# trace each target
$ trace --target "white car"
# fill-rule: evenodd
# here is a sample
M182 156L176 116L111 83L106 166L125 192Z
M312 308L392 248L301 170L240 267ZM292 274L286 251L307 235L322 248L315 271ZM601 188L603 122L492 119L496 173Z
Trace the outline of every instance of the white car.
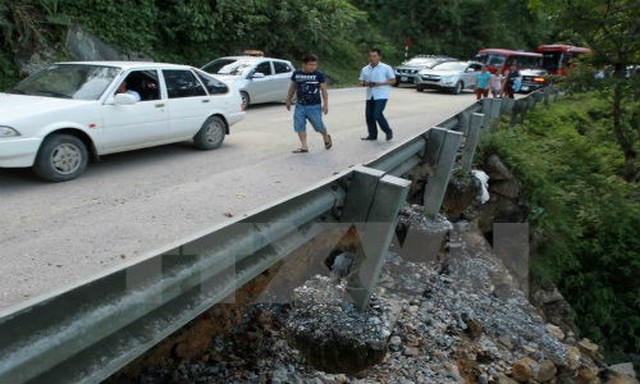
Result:
M230 126L243 119L245 113L239 92L204 72L185 65L136 62L67 62L55 64L25 79L10 91L0 94L0 168L32 167L37 175L48 181L64 181L74 179L84 171L90 159L95 159L102 155L177 142L192 140L200 149L214 149L221 145Z
M250 56L231 56L218 58L204 65L202 69L223 81L239 89L245 106L261 103L284 102L286 98L292 75L295 69L291 62L284 60L259 56Z
M435 89L445 91L449 91L455 94L459 94L465 89L471 89L475 87L476 81L476 72L480 71L483 65L482 63L473 61L463 62L465 61L448 61L437 65L430 69L421 70L415 78L416 89L419 93L425 89Z

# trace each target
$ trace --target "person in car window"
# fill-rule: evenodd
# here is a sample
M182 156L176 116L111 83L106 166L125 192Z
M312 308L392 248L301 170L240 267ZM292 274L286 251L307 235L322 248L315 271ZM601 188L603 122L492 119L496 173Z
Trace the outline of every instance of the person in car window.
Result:
M483 97L487 98L489 93L489 89L491 77L491 73L487 71L486 65L481 66L481 71L475 74L476 80L475 92L478 100Z
M332 140L323 121L322 114L328 114L328 95L325 76L323 72L317 70L318 66L318 57L314 54L307 54L302 58L303 64L302 69L295 70L292 75L291 80L286 101L286 109L290 110L293 97L297 94L297 100L294 112L294 130L298 135L301 145L298 149L294 150L293 153L308 153L309 151L307 140L306 125L307 120L309 121L316 132L320 133L323 137L325 149L329 150L332 146Z
M365 115L368 132L367 136L362 138L362 140L377 140L377 125L379 125L381 130L386 134L386 141L393 139L393 132L388 123L383 113L389 97L391 86L396 83L396 79L394 71L390 66L381 61L382 55L379 49L374 48L369 51L369 64L362 68L359 79L361 86L367 87Z
M138 102L142 99L140 95L137 91L133 90L127 88L127 82L123 81L118 88L117 92L115 93L124 93L132 95L135 99L137 103Z

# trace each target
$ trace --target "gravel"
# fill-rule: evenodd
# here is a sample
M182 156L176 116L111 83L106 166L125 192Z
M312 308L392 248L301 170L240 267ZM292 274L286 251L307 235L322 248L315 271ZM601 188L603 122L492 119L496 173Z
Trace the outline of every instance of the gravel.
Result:
M525 357L563 367L567 358L567 346L547 331L547 325L520 291L506 287L497 295L498 286L508 285L508 274L501 263L494 256L479 232L473 226L463 223L455 226L448 245L457 244L440 260L432 262L408 262L394 252L389 252L370 310L360 314L365 326L383 329L385 316L376 305L395 306L400 309L395 321L389 325L386 356L379 363L358 373L328 373L314 367L292 343L290 330L310 319L310 313L300 313L295 306L262 304L254 306L235 330L213 340L207 352L199 358L188 362L177 362L167 367L150 369L138 378L140 383L352 383L497 383L509 376L513 363ZM355 310L343 302L343 297L333 296L323 304L349 311ZM330 278L317 278L301 290L307 293L320 282L328 284ZM350 328L343 323L335 323L334 327L347 332ZM313 314L321 318L329 310Z

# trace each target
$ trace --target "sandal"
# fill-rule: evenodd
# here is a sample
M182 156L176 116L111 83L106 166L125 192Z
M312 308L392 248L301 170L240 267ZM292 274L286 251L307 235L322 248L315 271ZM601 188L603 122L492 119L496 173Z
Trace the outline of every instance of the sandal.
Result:
M301 153L308 153L308 150L303 148L299 148L297 149L292 151L292 153L298 154Z
M324 146L325 144L325 149L329 150L332 146L332 140L330 135L327 135L328 141L325 141Z

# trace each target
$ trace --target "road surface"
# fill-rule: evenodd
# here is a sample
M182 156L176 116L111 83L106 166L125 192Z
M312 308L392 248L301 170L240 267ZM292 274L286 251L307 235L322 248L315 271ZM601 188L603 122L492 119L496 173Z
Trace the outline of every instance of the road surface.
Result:
M29 302L39 297L77 284L125 263L144 258L155 249L229 220L229 215L236 217L318 182L353 165L365 162L451 116L474 102L472 93L454 95L429 92L418 93L412 88L393 89L385 114L394 130L394 141L368 142L359 139L367 134L364 122L364 88L350 88L330 91L330 112L324 119L334 140L334 147L328 151L324 149L321 136L310 131L310 154L291 154L299 143L292 129L292 114L282 105L257 106L249 109L245 120L232 127L222 147L213 151L198 151L187 143L107 156L98 164L90 164L86 173L76 180L55 184L38 181L27 169L0 170L0 313Z

